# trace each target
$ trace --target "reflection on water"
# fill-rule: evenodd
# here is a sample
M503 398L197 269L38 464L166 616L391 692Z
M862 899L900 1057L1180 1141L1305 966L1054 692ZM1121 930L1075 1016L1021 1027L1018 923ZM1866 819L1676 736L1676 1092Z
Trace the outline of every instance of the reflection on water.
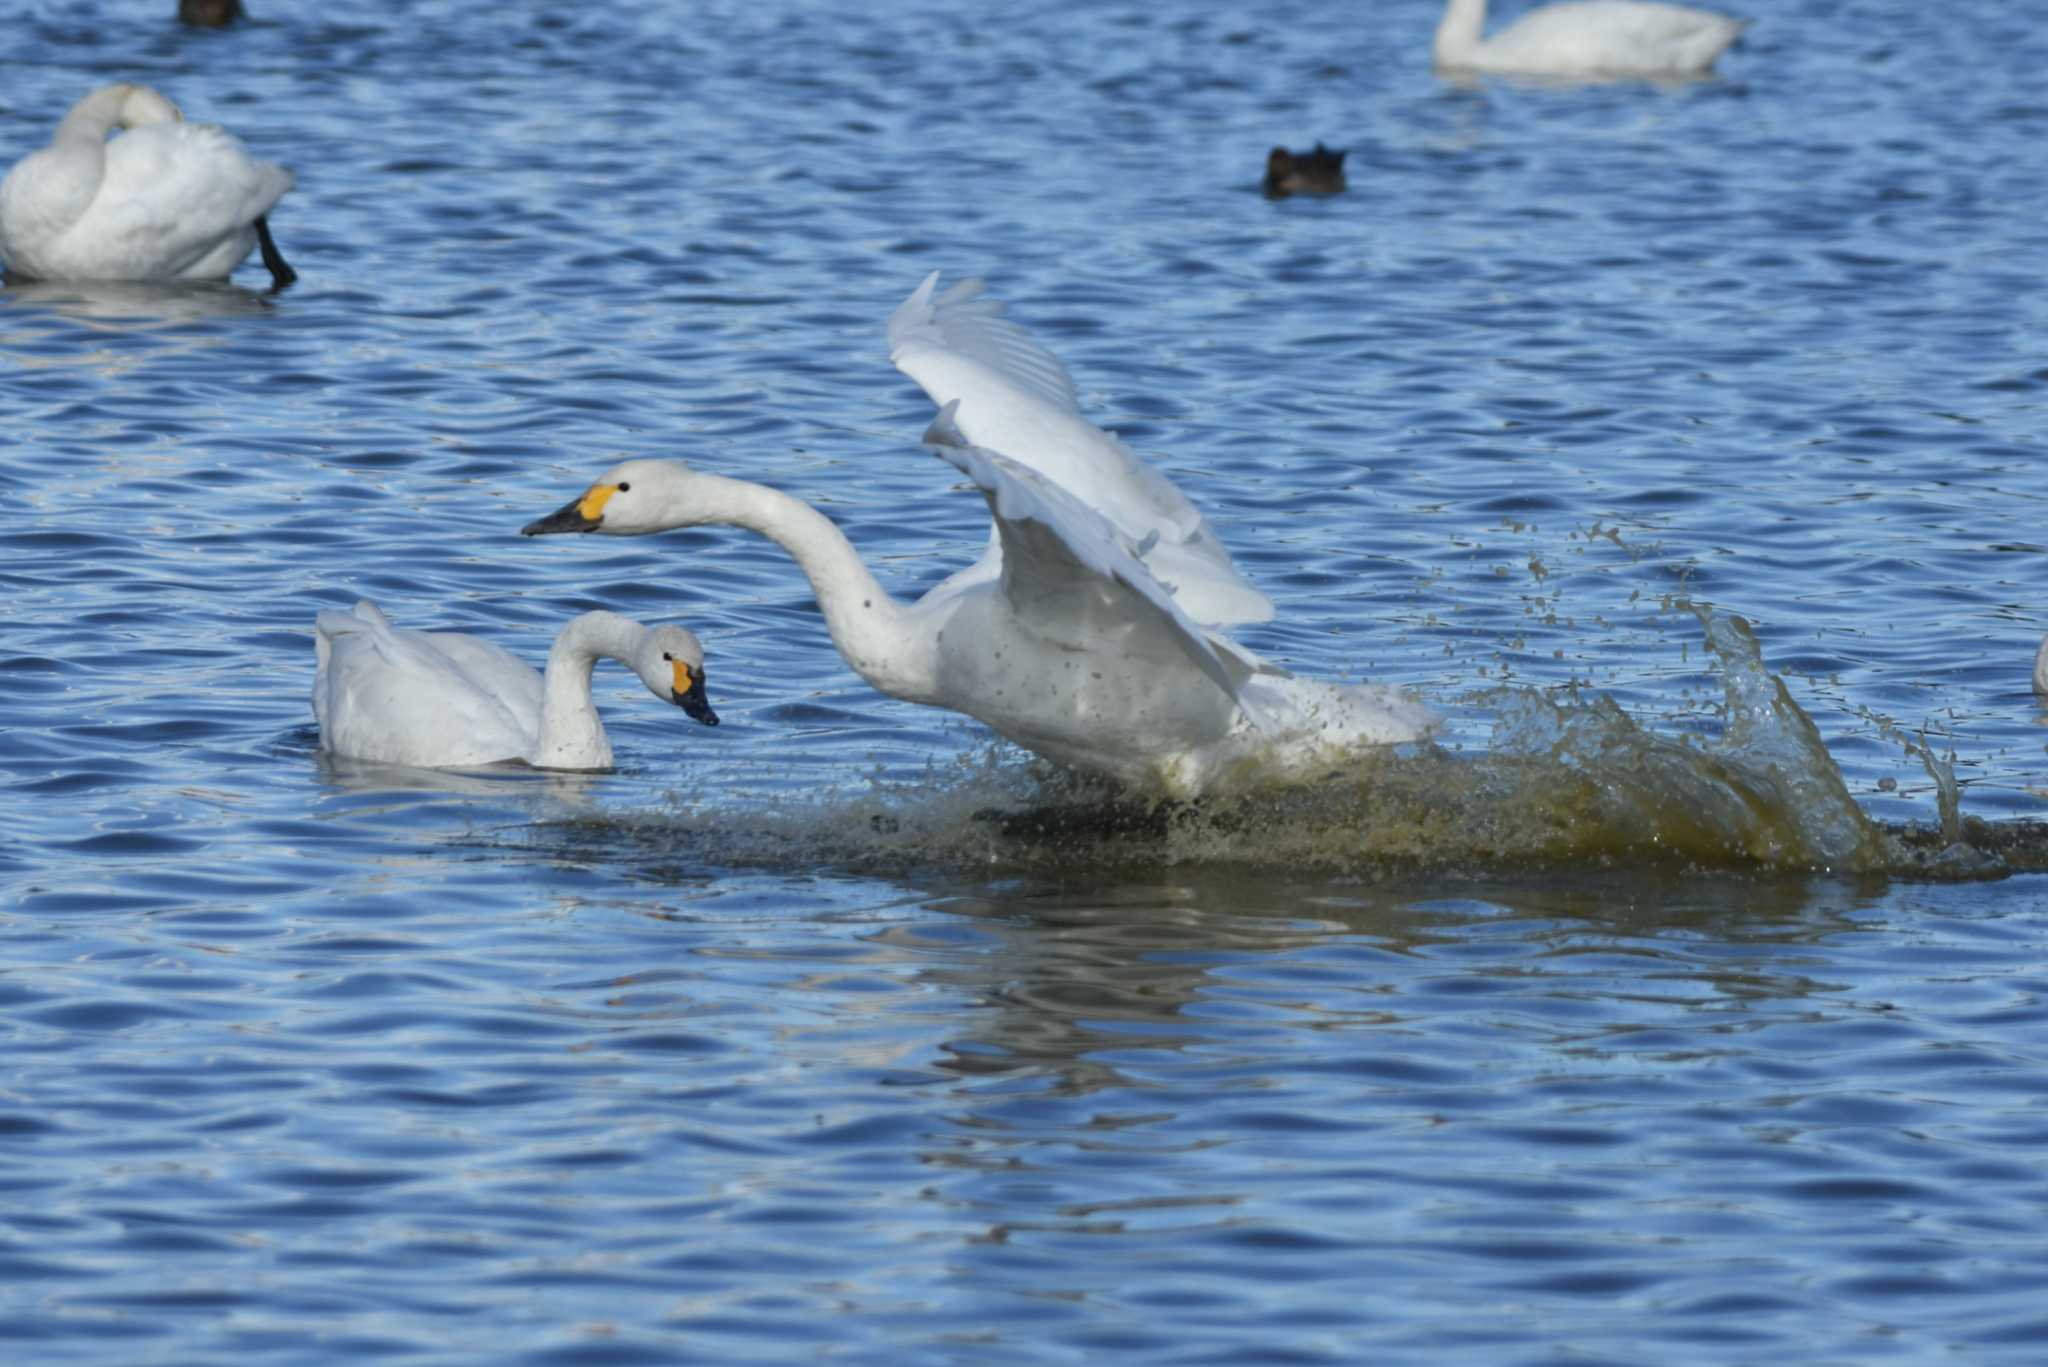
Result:
M543 769L512 762L471 769L427 769L365 761L316 750L314 763L320 780L342 790L361 793L410 792L458 795L505 800L541 799L573 808L587 806L604 783L604 773Z
M262 313L277 306L270 296L224 281L186 282L49 282L8 280L0 300L20 308L46 310L90 326L113 326L120 329Z

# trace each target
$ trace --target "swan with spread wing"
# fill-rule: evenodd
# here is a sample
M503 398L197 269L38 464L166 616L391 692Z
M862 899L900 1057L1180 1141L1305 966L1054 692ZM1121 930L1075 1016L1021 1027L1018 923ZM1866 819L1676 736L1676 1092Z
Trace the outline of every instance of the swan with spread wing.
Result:
M929 278L891 320L892 355L943 406L926 437L930 450L970 478L989 506L995 530L982 559L907 604L888 594L838 527L807 503L766 486L697 471L675 460L643 459L616 465L565 507L524 527L526 535L577 532L636 536L688 526L732 525L764 535L786 549L810 581L834 644L860 677L890 696L962 712L1051 761L1181 798L1221 788L1310 779L1358 748L1416 740L1435 724L1429 710L1393 688L1303 680L1261 660L1216 629L1216 622L1270 617L1271 605L1238 574L1201 515L1169 482L1080 415L1064 367L978 295L978 284L935 295Z

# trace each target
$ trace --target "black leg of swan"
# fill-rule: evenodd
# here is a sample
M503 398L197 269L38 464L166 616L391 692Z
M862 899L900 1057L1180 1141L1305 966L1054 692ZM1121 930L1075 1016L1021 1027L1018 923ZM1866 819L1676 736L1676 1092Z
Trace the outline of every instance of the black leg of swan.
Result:
M254 220L262 262L272 275L273 283L270 293L276 294L294 283L298 277L296 271L285 261L274 242L265 217L260 215Z

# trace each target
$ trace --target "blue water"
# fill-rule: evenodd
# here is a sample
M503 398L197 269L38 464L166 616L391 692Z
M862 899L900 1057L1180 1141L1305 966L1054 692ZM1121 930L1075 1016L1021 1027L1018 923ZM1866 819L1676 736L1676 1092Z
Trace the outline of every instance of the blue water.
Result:
M1474 1363L2035 1362L2048 1329L2048 896L2043 711L2027 676L2048 619L2048 309L2038 279L2048 243L2048 33L2022 5L1799 0L1766 9L1716 80L1680 88L1447 85L1427 69L1434 0L1324 7L675 4L526 10L462 0L326 18L275 0L226 33L180 31L164 6L43 5L15 24L0 159L26 153L91 85L143 79L299 174L272 224L301 281L160 290L14 285L0 294L0 1040L0 1355L19 1362L1389 1362ZM1280 802L1118 817L964 719L878 698L842 664L788 560L740 532L524 541L517 533L623 455L661 454L784 488L824 508L906 597L968 561L986 533L982 502L916 445L932 407L885 359L882 320L931 269L980 276L1073 370L1088 409L1173 475L1280 610L1245 643L1308 674L1404 683L1446 714L1443 744ZM617 772L427 774L324 758L310 723L313 614L368 595L404 625L477 631L538 662L557 623L597 605L698 630L722 727L695 727L618 671L598 675ZM1267 149L1347 146L1348 193L1270 202L1257 191ZM1760 664L1710 651L1704 621L1752 625Z

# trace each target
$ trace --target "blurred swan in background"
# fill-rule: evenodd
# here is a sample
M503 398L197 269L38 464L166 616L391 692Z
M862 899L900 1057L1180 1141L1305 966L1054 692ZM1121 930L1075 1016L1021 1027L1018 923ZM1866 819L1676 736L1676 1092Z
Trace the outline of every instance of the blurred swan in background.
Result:
M1432 712L1392 687L1341 685L1294 677L1212 629L1191 606L1270 617L1271 604L1240 578L1192 505L1118 443L1078 417L1063 367L963 285L934 301L929 277L890 321L891 355L933 395L950 394L926 437L932 451L974 481L992 512L993 542L980 560L906 605L885 591L839 528L805 502L765 486L694 471L677 460L635 460L613 467L565 507L524 527L526 535L578 532L633 536L713 523L749 529L782 545L809 579L833 642L850 666L881 693L974 716L1013 742L1064 765L1177 798L1218 789L1314 779L1359 748L1418 740L1436 724ZM965 432L970 402L978 405L978 442Z
M1489 38L1482 39L1488 0L1448 0L1434 39L1434 65L1443 70L1581 77L1680 77L1704 74L1737 38L1747 22L1702 10L1642 0L1569 0L1535 9Z
M316 671L312 699L323 748L338 755L384 763L429 767L471 767L514 759L543 768L598 769L611 767L613 754L590 692L595 661L615 659L633 669L650 691L707 726L719 723L706 698L701 644L681 626L649 628L610 611L585 612L565 625L550 648L545 677L494 643L466 634L399 630L367 599L350 610L324 610L316 616Z
M266 215L293 184L293 174L281 166L252 159L238 139L216 125L185 123L176 105L148 86L124 83L97 88L61 120L49 145L21 159L0 183L0 257L12 278L60 281L155 281L224 279L256 247L278 291L297 279L272 240Z
M2048 701L2048 638L2044 638L2035 660L2032 683L2035 693Z

